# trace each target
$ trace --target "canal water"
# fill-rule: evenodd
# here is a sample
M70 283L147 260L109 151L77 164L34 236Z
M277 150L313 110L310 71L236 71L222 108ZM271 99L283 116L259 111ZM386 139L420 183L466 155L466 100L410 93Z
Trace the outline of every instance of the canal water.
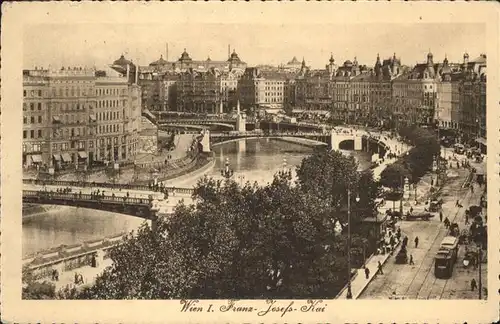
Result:
M78 244L87 241L115 235L137 229L145 221L139 218L114 213L62 206L55 206L46 211L38 211L32 215L23 217L23 255L27 255L52 248L63 244L68 245ZM293 170L300 165L302 159L311 153L314 149L304 145L282 141L278 139L246 139L227 143L213 147L216 159L216 163L213 169L207 172L207 175L221 179L220 171L224 166L227 158L234 173L233 179L241 183L256 181L260 184L265 184L270 181L276 172L283 169L284 159L286 160L286 167ZM366 169L369 165L369 154L365 152L346 151L345 154L354 155L358 161L360 169ZM171 181L167 184L179 187L190 187L196 184L199 177L182 181Z

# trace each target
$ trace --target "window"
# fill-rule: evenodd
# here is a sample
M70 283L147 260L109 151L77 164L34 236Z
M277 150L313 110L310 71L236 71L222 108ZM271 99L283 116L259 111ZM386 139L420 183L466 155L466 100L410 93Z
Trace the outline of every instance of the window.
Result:
M38 152L41 151L41 145L39 144L33 144L33 150L34 152Z
M63 150L67 150L68 148L68 144L66 143L61 144L62 147L60 148Z
M42 95L42 91L40 90L38 90L38 96L41 97Z
M31 116L30 120L31 124L34 124L35 122L35 117L33 116Z
M23 90L23 97L26 97L27 95L27 91L25 90Z
M38 123L42 123L42 116L38 116Z
M23 117L23 124L27 124L27 117Z
M34 130L31 130L30 133L30 137L33 138L34 138L35 132L34 134Z
M55 143L52 145L53 151L57 151L58 147L58 145L59 144Z
M44 137L42 135L42 130L38 130L38 137L40 138Z
M23 139L26 139L27 135L27 131L25 129L23 132Z
M33 111L34 111L34 103L30 103L30 110Z

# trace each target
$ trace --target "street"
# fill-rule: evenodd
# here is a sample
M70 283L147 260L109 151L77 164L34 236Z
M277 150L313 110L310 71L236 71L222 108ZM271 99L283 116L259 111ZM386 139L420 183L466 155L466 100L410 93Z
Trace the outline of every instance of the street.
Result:
M428 221L403 221L398 223L403 233L408 236L408 257L412 256L416 265L402 264L395 264L395 257L399 249L389 258L383 268L384 274L378 274L359 297L361 299L386 299L391 296L409 299L469 299L478 298L477 289L471 292L470 281L474 278L478 283L478 270L465 269L462 262L466 247L460 246L458 258L454 268L453 274L450 279L436 279L434 275L434 257L443 238L447 235L448 231L437 216ZM471 205L479 205L479 200L484 188L480 188L476 185L473 193L467 188L462 187L469 171L463 168L457 169L448 169L447 183L442 191L441 197L443 201L443 219L447 217L452 222L458 223L460 230L465 229L465 210ZM483 287L486 287L486 266L484 266L482 275ZM459 208L455 204L458 198L463 207ZM418 249L414 243L415 237L419 238Z

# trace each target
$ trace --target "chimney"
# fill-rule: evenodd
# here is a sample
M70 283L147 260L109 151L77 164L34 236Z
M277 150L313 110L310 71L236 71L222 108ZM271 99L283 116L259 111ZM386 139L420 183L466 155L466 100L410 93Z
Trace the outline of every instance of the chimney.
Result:
M230 49L230 45L228 45L228 59L229 59L231 54Z

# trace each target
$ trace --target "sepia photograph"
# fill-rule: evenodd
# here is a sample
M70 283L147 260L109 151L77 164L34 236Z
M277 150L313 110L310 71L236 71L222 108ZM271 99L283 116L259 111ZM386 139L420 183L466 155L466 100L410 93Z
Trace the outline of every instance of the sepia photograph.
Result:
M372 21L354 24L327 22L233 20L229 23L209 20L185 19L134 23L133 14L125 21L45 22L25 24L18 36L22 49L21 61L22 107L2 106L2 111L17 110L23 121L8 130L20 141L18 166L22 199L20 242L21 259L20 290L22 300L177 300L177 312L213 312L202 300L221 300L227 309L267 314L279 300L308 300L299 306L275 305L283 315L297 311L320 312L340 300L465 300L488 301L498 290L489 291L488 214L487 136L499 137L487 131L487 83L490 54L488 24L478 21ZM269 306L247 307L245 300L266 300ZM2 118L3 140L8 126Z

